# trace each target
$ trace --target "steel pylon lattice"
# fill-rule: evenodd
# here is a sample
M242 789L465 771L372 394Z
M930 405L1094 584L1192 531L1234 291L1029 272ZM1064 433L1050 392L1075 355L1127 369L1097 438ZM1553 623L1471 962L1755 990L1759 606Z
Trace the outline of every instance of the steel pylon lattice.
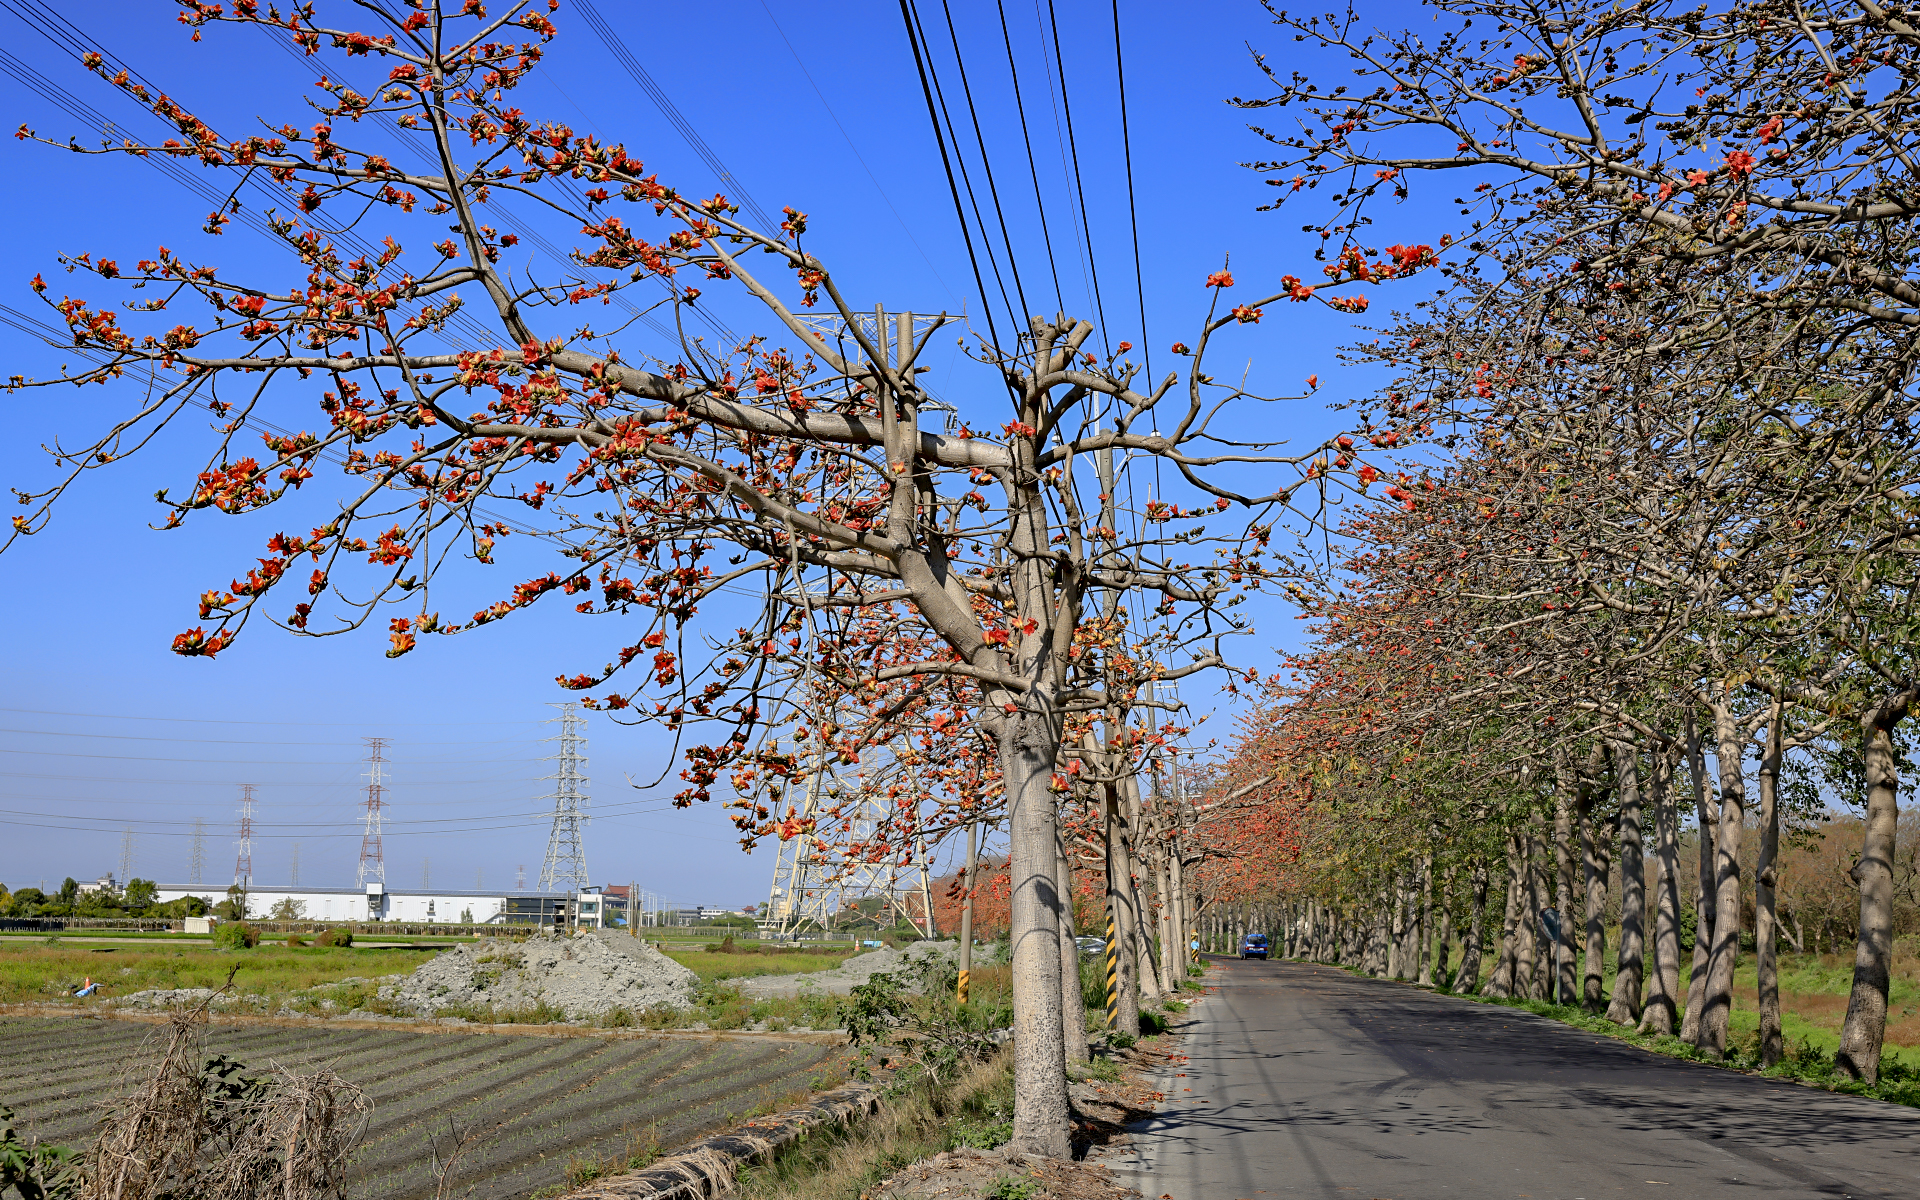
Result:
M250 888L252 869L253 810L255 785L241 784L241 818L237 850L234 884L244 889Z
M884 863L842 859L819 833L828 820L848 845L868 842L892 815L888 800L859 778L847 781L834 773L822 752L817 752L797 798L788 792L784 812L775 816L795 823L800 831L776 844L776 859L763 931L786 939L807 928L831 929L836 916L862 899L883 898L882 916L898 918L932 936L932 905L928 852L924 838L916 839L914 851L904 864L890 854Z
M386 738L370 737L363 739L368 748L368 766L362 844L356 876L356 888L362 888L370 881L386 883L383 844L384 804L384 749L387 742Z
M553 705L561 711L555 720L560 726L560 733L547 740L559 743L559 752L548 759L557 763L556 773L548 777L556 782L556 790L545 797L554 800L554 811L547 850L539 882L540 892L578 892L590 885L583 838L588 799L582 790L589 781L584 772L585 717L574 702Z

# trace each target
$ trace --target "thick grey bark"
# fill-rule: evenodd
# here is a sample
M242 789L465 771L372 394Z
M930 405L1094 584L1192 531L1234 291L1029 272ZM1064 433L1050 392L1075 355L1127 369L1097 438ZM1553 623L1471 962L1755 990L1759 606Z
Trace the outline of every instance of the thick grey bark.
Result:
M1124 790L1116 785L1108 785L1105 812L1107 891L1109 913L1113 926L1113 937L1108 952L1113 956L1114 990L1113 1023L1115 1029L1131 1035L1139 1029L1139 1002L1137 963L1133 948L1137 939L1139 919L1132 879L1132 862L1127 846L1131 835Z
M1733 980L1740 947L1741 903L1741 866L1738 852L1747 808L1743 764L1745 740L1725 699L1712 704L1720 805L1714 855L1715 910L1713 939L1696 1046L1712 1058L1724 1057L1729 1038Z
M1507 840L1507 884L1501 931L1494 967L1482 994L1498 998L1510 998L1515 994L1518 960L1518 943L1523 887L1522 876L1523 866L1519 839L1511 834Z
M1429 950L1434 919L1433 902L1433 875L1431 856L1423 859L1420 870L1419 910L1416 922L1413 948L1417 958L1416 983L1430 987L1433 982L1433 968Z
M1142 861L1142 840L1145 833L1138 779L1131 775L1122 781L1121 788L1127 827L1126 847L1129 870L1127 881L1133 918L1130 945L1123 952L1132 960L1137 990L1137 1004L1144 1004L1160 997L1159 979L1152 948L1153 912L1147 892L1150 871Z
M956 999L963 1001L968 1000L972 959L973 923L977 878L978 822L968 822L963 878L965 890L960 916L958 958L959 976Z
M1485 946L1484 941L1487 893L1489 889L1489 875L1485 862L1475 859L1471 876L1471 909L1466 937L1463 943L1461 968L1452 983L1452 991L1457 994L1471 994L1478 983Z
M1071 862L1064 847L1064 837L1056 836L1056 886L1061 906L1058 926L1061 962L1059 984L1061 993L1063 1057L1067 1063L1085 1062L1089 1056L1086 1026L1086 1010L1080 976L1080 963L1072 905L1073 892Z
M1698 864L1695 894L1695 934L1685 1006L1679 1037L1688 1042L1697 1042L1703 1010L1715 914L1713 894L1715 832L1717 827L1717 806L1710 800L1701 738L1693 714L1688 714L1686 735L1690 779L1695 801L1697 826Z
M1590 806L1582 818L1586 840L1583 863L1585 889L1584 904L1584 924L1585 942L1583 952L1582 1004L1590 1012L1597 1014L1601 1011L1604 999L1604 964L1606 952L1606 911L1617 821L1596 821Z
M1437 914L1432 965L1426 981L1431 984L1445 979L1449 963L1453 931L1451 894L1453 877L1451 871L1439 880L1437 901L1435 909Z
M1392 881L1390 892L1391 901L1386 956L1386 974L1389 979L1402 980L1406 978L1406 952L1408 889L1403 875L1396 873Z
M1556 779L1553 836L1553 903L1560 915L1561 936L1551 948L1551 965L1546 977L1547 999L1571 1005L1576 995L1576 966L1571 935L1581 906L1576 902L1575 861L1575 807L1583 789L1563 751L1556 754ZM1537 905L1534 916L1537 924L1539 909L1546 905Z
M1852 870L1860 889L1860 914L1853 981L1835 1068L1868 1083L1877 1081L1884 1038L1892 953L1893 867L1898 815L1897 802L1898 768L1890 733L1916 700L1911 689L1877 702L1861 719L1867 807L1861 860Z
M1550 948L1543 946L1540 930L1539 913L1546 905L1547 885L1543 878L1546 857L1545 840L1536 828L1530 828L1522 835L1525 843L1524 874L1525 882L1517 933L1518 941L1517 963L1514 984L1514 996L1524 999L1543 999L1551 976Z
M1633 744L1622 741L1612 745L1615 780L1619 806L1619 858L1621 882L1621 935L1614 986L1606 1018L1622 1025L1631 1025L1639 1018L1644 970L1644 869L1641 830L1641 800L1637 754Z
M999 756L1009 813L1015 1104L1012 1144L1020 1152L1048 1158L1070 1157L1069 1112L1061 1013L1060 909L1056 872L1057 824L1054 798L1048 786L1058 753L1058 726L1041 714L1022 713L1008 717L1000 741Z
M1664 749L1651 757L1648 790L1654 813L1656 868L1653 966L1648 978L1648 993L1640 1027L1643 1032L1672 1035L1678 1023L1679 919L1678 820L1672 784L1673 757Z
M1779 827L1777 788L1782 751L1782 706L1776 702L1768 723L1766 749L1758 771L1761 835L1755 878L1755 925L1758 1028L1762 1065L1775 1066L1785 1056L1777 964L1776 873Z

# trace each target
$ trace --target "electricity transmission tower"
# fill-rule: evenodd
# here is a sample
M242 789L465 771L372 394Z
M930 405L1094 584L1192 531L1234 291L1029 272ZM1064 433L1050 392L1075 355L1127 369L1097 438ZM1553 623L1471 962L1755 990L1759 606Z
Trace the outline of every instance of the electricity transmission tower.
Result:
M289 882L291 886L298 886L300 882L300 840L294 840L291 849L290 877Z
M836 915L859 900L879 898L883 904L876 915L884 924L895 917L932 935L932 907L928 853L924 838L916 839L913 852L904 863L890 855L885 862L851 861L837 856L832 845L821 837L822 827L831 823L843 844L869 843L894 813L892 801L861 779L846 780L831 771L824 749L817 754L797 797L789 791L785 819L796 821L803 832L777 844L775 867L763 929L787 938L810 926L829 930Z
M356 878L356 888L363 888L369 880L386 883L382 837L384 814L384 749L388 740L384 738L370 737L363 739L368 747L368 766L362 844Z
M526 889L524 864L520 864L516 866L515 886L515 891L523 891Z
M540 892L577 891L585 888L589 882L583 843L583 828L587 819L583 811L587 801L581 790L588 781L584 771L586 760L583 754L585 717L573 702L558 704L560 733L550 740L559 742L559 753L549 758L558 763L556 773L548 778L556 780L556 791L547 797L555 801L552 825L540 879Z
M234 883L244 889L250 889L252 869L253 812L255 785L242 783L241 788L241 818L237 851Z
M205 847L205 828L203 819L196 818L194 824L193 840L191 845L189 865L189 882L196 885L201 884L204 867Z
M134 851L134 836L132 828L128 825L123 831L119 877L122 887L132 878Z

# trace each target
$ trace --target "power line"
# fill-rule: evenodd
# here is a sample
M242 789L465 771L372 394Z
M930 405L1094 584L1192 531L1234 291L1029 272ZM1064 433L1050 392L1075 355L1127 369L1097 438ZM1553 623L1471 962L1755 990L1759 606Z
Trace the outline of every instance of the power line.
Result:
M1103 346L1110 356L1106 321L1091 233L1090 218L1087 208L1074 128L1064 62L1053 0L1047 0L1047 13L1060 89L1061 108L1065 119L1068 145L1086 255L1087 268L1092 280L1092 298L1099 322Z
M969 117L972 123L991 202L995 212L1020 308L1013 316L1016 341L1030 314L1005 217L984 139L984 129L979 120L948 0L941 0Z
M1044 199L1038 177L1037 166L1025 112L1022 92L1003 0L996 0L1003 36L1003 40L1017 113L1028 160L1041 232L1056 295L1056 309L1064 310L1065 305L1046 215Z
M936 265L915 237L912 230L859 150L856 144L801 58L796 48L765 0L761 0L761 6L800 70L864 171L914 247L928 266L936 280L951 298L957 299Z
M778 224L755 202L745 187L712 149L599 13L592 0L575 0L574 9L602 42L609 52L719 180L729 191L729 198L737 198L766 230L773 230Z
M947 145L947 138L943 134L930 75L930 51L923 57L922 38L911 0L900 0L901 12L920 79L931 125L933 129L955 209L991 336L997 348L999 342L993 312L979 264Z
M1143 276L1141 264L1126 96L1124 67L1119 20L1119 0L1114 0L1112 5L1116 67L1128 201L1141 329L1143 364L1149 391L1152 387L1150 338L1147 329Z

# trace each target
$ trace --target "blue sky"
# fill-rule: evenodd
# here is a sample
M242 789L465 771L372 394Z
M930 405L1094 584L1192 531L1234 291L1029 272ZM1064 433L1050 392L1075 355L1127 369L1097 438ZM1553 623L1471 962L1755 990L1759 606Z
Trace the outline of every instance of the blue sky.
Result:
M621 632L548 606L388 661L382 632L303 640L258 625L215 662L172 656L167 643L195 620L195 596L245 570L268 527L254 518L223 518L157 534L153 492L189 480L208 444L206 429L182 425L145 451L87 479L46 530L0 558L0 610L11 638L0 672L0 880L14 887L119 869L123 828L135 830L134 874L183 881L194 821L207 826L206 882L231 879L239 783L259 785L254 878L284 882L296 842L304 884L352 883L363 737L389 738L388 880L502 887L521 864L535 878L546 840L541 801L556 677L602 663ZM768 212L790 204L812 214L812 244L860 304L977 313L980 306L896 6L876 0L820 6L600 4L598 10L736 179L726 188L565 3L547 61L519 99L528 111L619 142L685 191L743 190ZM1240 164L1263 150L1225 97L1263 92L1245 43L1270 51L1283 72L1294 46L1250 3L1120 6L1148 342L1156 352L1191 334L1204 313L1203 277L1229 254L1244 291L1269 291L1282 273L1317 276L1303 215L1256 213L1270 190ZM1044 7L1011 0L1005 37L995 5L955 0L951 11L1032 308L1053 308L1055 271L1068 309L1085 313L1094 270L1114 340L1141 342L1109 6L1071 2L1055 6L1090 230L1075 226ZM54 256L84 250L131 260L164 243L198 260L286 276L285 260L239 225L218 241L198 232L208 205L147 165L125 159L85 158L11 138L0 151L14 235L0 244L0 305L46 320L26 281L39 271L60 291ZM588 730L595 807L587 856L597 882L633 880L676 901L737 904L765 898L771 853L742 856L719 812L673 813L663 802L671 787L632 790L669 766L662 739L594 716ZM254 118L310 124L300 97L315 75L252 30L211 28L195 46L167 4L68 3L63 11L84 35L226 131ZM19 78L50 80L128 130L147 130L142 113L9 9L0 11L9 62L0 90L7 121L59 139L98 133ZM1319 306L1288 306L1238 337L1217 365L1277 394L1317 371L1326 397L1345 388L1332 354L1353 326ZM138 398L130 388L8 394L13 436L0 446L0 483L33 488L52 477L40 444L88 434ZM458 613L551 566L532 539L518 539L504 575L453 578L447 608ZM1315 440L1332 426L1317 400L1267 406L1252 416L1280 435ZM1284 609L1263 604L1247 664L1267 668L1294 624ZM3 325L9 373L46 374L64 356ZM955 353L936 361L935 387L966 410L985 381ZM1007 40L1019 73L1035 164L1029 168L1009 78ZM1438 231L1409 208L1407 231L1382 230L1381 240L1432 240ZM950 104L960 103L950 45L938 47ZM1035 174L1054 246L1050 268L1033 200ZM1190 703L1209 704L1211 687L1188 687Z

